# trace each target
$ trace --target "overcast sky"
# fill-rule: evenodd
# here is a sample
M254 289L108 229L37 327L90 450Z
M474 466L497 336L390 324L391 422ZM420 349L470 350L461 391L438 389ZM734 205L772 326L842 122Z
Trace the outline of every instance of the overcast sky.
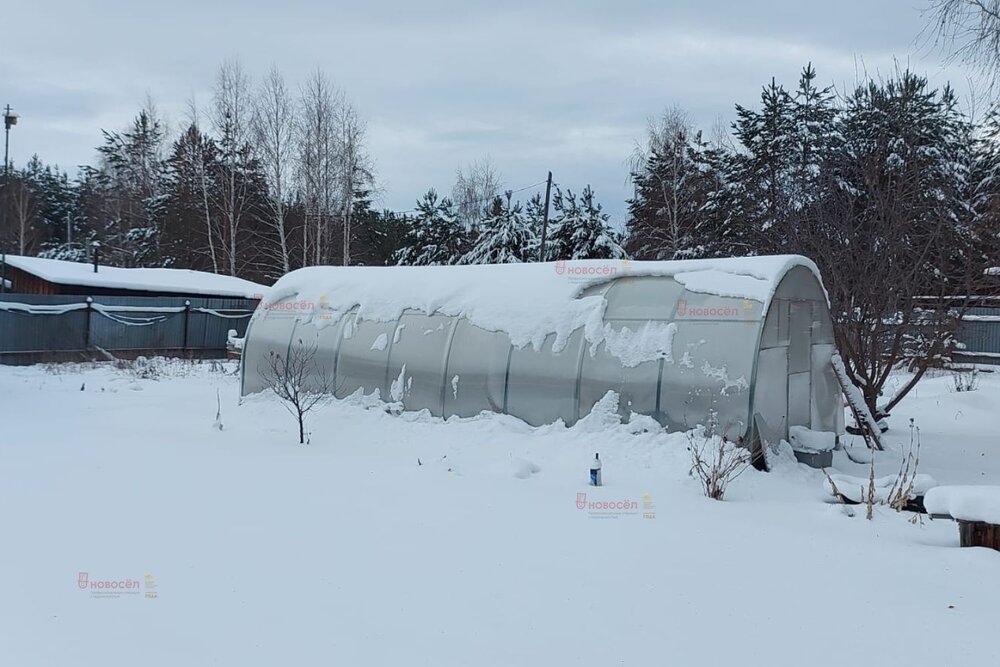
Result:
M34 153L75 173L75 165L93 162L103 129L122 129L134 117L148 92L176 129L190 98L208 105L217 67L224 59L238 57L251 74L259 76L275 63L295 87L318 66L350 97L368 122L370 146L384 191L382 206L405 210L430 186L449 191L457 167L489 154L511 189L537 183L551 169L557 182L575 190L590 182L604 205L620 222L628 195L625 161L649 118L669 105L681 105L706 132L719 120L731 123L734 103L756 105L761 85L773 77L793 88L802 65L813 61L821 82L851 88L861 71L889 73L896 58L941 85L950 79L961 92L969 89L962 69L942 66L942 57L918 41L926 0L783 0L708 2L597 0L472 2L432 1L360 2L277 0L177 0L149 3L139 0L10 0L5 3L0 56L0 104L10 103L23 118L11 133L11 160L21 165Z

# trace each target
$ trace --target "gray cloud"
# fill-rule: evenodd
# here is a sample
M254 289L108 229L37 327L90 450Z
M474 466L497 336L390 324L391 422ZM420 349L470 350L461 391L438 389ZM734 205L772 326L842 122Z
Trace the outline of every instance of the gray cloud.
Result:
M275 64L295 83L318 66L328 73L369 119L370 142L385 189L384 206L407 210L427 187L449 190L457 166L490 155L512 188L538 182L550 168L560 183L578 189L590 182L610 211L621 219L627 194L625 161L648 118L669 105L681 105L706 131L719 119L732 120L734 103L755 105L761 86L773 76L791 87L805 62L814 62L822 81L849 89L862 71L889 72L897 59L941 84L950 79L965 89L963 73L940 65L940 56L916 41L924 22L913 0L843 0L837 3L782 0L720 3L557 1L544 3L510 0L501 4L446 1L342 3L237 1L152 3L63 1L20 3L5 9L6 41L0 72L4 96L24 117L11 136L12 159L21 164L33 153L65 166L92 161L102 128L117 129L129 123L148 92L168 117L180 122L190 98L207 105L217 64L235 55L256 75Z

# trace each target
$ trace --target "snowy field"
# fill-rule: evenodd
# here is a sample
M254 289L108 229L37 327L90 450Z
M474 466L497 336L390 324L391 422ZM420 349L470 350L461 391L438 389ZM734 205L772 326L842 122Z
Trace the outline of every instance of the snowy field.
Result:
M780 458L774 473L746 472L722 502L707 500L689 475L685 436L659 433L646 421L621 426L605 411L567 429L559 425L535 429L505 416L443 421L419 415L392 416L370 400L334 402L310 418L311 445L298 446L295 421L269 396L239 402L235 365L168 363L152 379L108 364L0 368L0 570L6 575L0 602L0 665L15 667L97 665L596 665L996 665L1000 659L1000 552L959 548L956 524L878 508L870 523L861 509L829 504L822 473ZM888 440L895 449L877 457L879 474L896 473L912 416L923 435L920 468L944 484L1000 484L1000 374L991 374L972 393L954 393L950 376L929 378L894 412ZM587 488L587 467L595 451L602 453L605 487ZM576 507L581 492L587 501L639 508L618 513ZM838 451L835 467L862 478L868 471ZM93 582L123 585L109 592L77 585L82 572ZM217 395L221 397L223 429L216 429Z

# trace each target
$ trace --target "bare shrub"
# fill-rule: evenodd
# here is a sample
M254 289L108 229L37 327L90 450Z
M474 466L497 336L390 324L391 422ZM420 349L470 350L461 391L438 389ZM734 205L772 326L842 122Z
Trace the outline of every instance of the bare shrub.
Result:
M315 362L318 349L316 342L306 344L299 338L297 344L290 347L286 357L272 351L264 368L259 370L259 374L267 387L283 402L284 406L297 420L299 431L299 444L306 444L305 423L305 415L331 398L335 388L332 376L320 365Z
M723 500L729 484L743 473L751 464L751 455L748 449L727 439L725 435L720 436L711 428L700 427L688 433L688 450L691 456L692 464L690 474L698 479L702 486L705 496L717 500Z
M135 379L158 380L165 375L166 368L166 364L163 359L158 357L150 358L143 356L138 356L134 359L116 358L113 363L116 369Z
M952 374L953 388L955 392L969 392L977 390L979 385L979 372L977 368L966 368L954 369Z

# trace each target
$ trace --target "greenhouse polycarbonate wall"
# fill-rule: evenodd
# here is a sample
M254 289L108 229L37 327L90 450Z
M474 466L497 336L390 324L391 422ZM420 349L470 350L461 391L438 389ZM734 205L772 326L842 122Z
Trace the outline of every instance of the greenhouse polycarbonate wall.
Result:
M388 321L358 317L365 297L340 315L291 307L298 295L290 294L258 310L249 326L243 360L243 394L251 394L267 389L262 373L272 353L286 355L297 348L316 348L316 377L333 377L337 397L378 391L382 399L401 402L406 410L427 410L434 415L470 417L484 411L507 413L536 426L561 420L569 426L589 413L609 391L618 392L620 413L649 415L674 431L712 423L734 440L756 432L768 442L787 439L789 425L842 433L843 412L839 389L829 361L834 350L832 326L823 289L812 268L791 261L771 279L767 298L748 298L724 287L727 274L710 267L742 267L747 260L719 260L717 264L689 263L721 288L685 287L687 262L629 263L629 273L582 286L574 298L601 298L603 333L595 344L583 326L560 338L554 331L533 345L512 345L509 334L480 327L464 315L428 314L414 305ZM646 345L656 338L663 352L634 359L621 350ZM566 280L564 275L539 273L538 265L524 265L539 291L537 279ZM331 268L329 292L346 289L336 278L356 269ZM512 279L511 291L524 288ZM746 278L732 273L735 283ZM415 274L399 274L402 281Z

